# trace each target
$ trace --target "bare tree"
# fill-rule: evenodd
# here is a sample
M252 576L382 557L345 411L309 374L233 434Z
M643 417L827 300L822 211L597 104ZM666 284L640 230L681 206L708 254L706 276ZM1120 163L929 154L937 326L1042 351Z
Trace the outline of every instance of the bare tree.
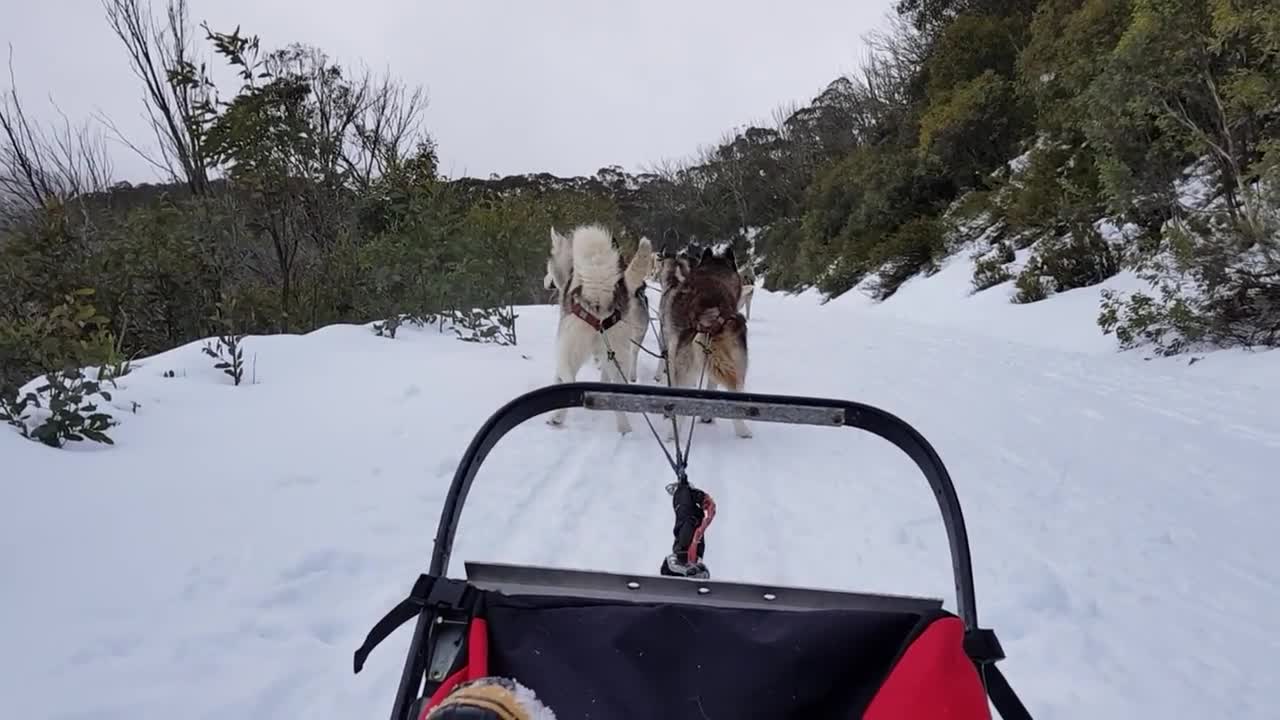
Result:
M917 82L930 51L928 38L913 27L903 17L893 17L889 29L872 31L864 37L868 48L861 70L861 85L867 98L884 108L903 108L912 102L912 87Z
M104 120L115 132L119 139L175 182L185 182L193 194L207 194L209 186L207 158L203 148L203 129L211 115L214 89L205 72L205 65L195 61L186 0L168 0L165 23L161 25L154 20L148 0L102 0L109 24L126 49L131 68L144 85L143 101L151 129L159 148L159 156L147 152L125 137L114 124Z
M780 140L779 147L778 161L784 170L806 178L811 177L814 171L818 155L817 150L809 140L808 133L801 132L800 124L795 120L801 115L803 107L795 101L788 101L775 107L771 115L773 129Z
M354 133L343 160L353 181L359 189L367 188L373 180L399 164L420 143L427 139L422 126L422 113L427 105L426 95L420 86L410 90L385 72L379 79L366 74L358 84L362 89L363 101L354 120Z
M102 135L95 135L87 123L77 127L54 105L62 121L48 132L32 124L23 104L14 77L12 56L9 61L10 88L0 98L0 222L11 221L29 213L91 193L106 190L111 182L112 165Z

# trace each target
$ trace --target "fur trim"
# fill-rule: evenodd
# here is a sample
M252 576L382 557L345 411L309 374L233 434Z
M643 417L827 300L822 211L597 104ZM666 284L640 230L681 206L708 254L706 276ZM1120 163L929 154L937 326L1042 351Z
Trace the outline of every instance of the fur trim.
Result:
M439 704L427 713L424 720L448 720L455 716L454 711L461 713L463 709L484 711L495 720L556 720L555 714L540 701L534 691L511 679L498 677L486 677L460 684ZM464 717L475 717L474 713L466 713Z

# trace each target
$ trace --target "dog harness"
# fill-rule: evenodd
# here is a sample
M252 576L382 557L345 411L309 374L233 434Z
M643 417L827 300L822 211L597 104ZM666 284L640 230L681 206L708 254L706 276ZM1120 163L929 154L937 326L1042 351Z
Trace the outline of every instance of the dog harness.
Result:
M610 315L602 320L587 311L575 300L570 307L570 312L585 322L598 332L604 332L621 321L622 315L620 311L616 310Z
M719 333L724 329L728 322L728 318L718 318L709 322L699 323L696 330L707 335L715 335Z
M710 336L720 333L725 327L733 316L726 316L722 314L718 308L711 308L700 313L694 324L694 328L695 332L700 332Z

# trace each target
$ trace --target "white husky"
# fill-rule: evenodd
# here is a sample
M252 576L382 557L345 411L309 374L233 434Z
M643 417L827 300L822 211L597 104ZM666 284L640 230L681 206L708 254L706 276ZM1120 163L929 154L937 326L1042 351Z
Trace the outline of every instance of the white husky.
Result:
M556 382L573 382L588 358L594 358L601 369L601 380L607 382L634 380L639 346L649 325L647 311L636 293L644 289L645 276L652 262L652 248L647 238L641 238L636 254L626 267L609 231L597 224L576 227L568 239L551 229L552 249L547 265L551 282L558 289L560 313L557 331ZM632 427L625 413L617 412L617 430L622 433L629 433ZM568 409L553 412L547 423L556 426L562 425Z

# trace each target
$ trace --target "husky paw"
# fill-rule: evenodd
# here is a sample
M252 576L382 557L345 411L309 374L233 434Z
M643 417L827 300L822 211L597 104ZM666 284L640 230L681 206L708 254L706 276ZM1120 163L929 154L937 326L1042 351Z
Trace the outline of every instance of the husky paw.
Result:
M704 424L712 424L716 418L712 417L701 417L700 422Z
M557 428L563 428L563 419L554 417L547 419L546 424L552 427Z
M746 439L753 437L753 434L749 427L742 421L735 422L735 432L738 437Z

